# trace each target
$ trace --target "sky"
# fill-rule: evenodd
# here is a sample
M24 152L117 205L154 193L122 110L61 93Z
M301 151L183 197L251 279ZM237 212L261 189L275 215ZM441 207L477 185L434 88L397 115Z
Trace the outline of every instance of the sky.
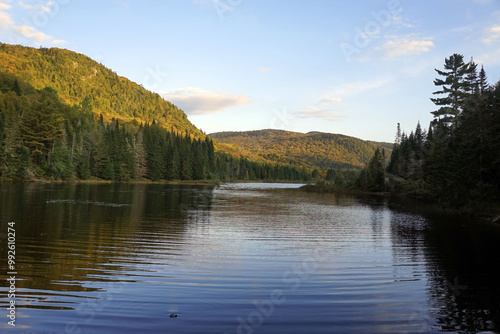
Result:
M301 132L318 131L343 134L369 140L393 142L398 122L406 132L413 130L419 120L425 129L432 119L431 112L437 109L429 99L437 89L432 82L439 76L434 69L443 69L444 60L455 52L483 66L492 85L500 80L500 0L313 0L21 0L0 0L0 42L38 47L58 47L85 54L121 75L161 95L185 111L190 121L205 132L260 130L272 128Z

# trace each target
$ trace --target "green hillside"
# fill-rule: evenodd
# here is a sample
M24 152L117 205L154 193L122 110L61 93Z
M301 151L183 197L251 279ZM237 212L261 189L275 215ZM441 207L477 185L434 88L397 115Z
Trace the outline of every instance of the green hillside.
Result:
M183 133L188 132L195 137L205 138L204 134L191 123L184 112L171 103L165 100L158 94L148 91L138 84L118 75L111 70L84 55L58 48L34 48L0 43L0 73L13 75L23 81L28 83L36 89L40 90L47 86L56 90L59 96L67 105L76 105L81 103L86 96L90 98L94 113L98 115L102 114L106 122L114 118L135 127L142 123L151 123L154 119L161 127ZM9 83L0 83L1 85L8 87Z
M221 132L208 135L219 142L237 145L266 161L326 170L330 168L360 168L370 160L377 148L384 146L386 150L391 144L369 142L356 138L338 134L311 132L306 134L295 132L268 129L256 131L238 132Z
M87 57L67 50L23 47L0 43L0 181L37 180L84 180L93 179L123 181L148 179L153 181L170 180L236 180L303 181L312 179L312 171L291 166L269 164L255 159L251 153L235 145L214 142L188 121L184 113L168 101L104 67Z
M233 155L215 151L213 142L209 137L193 139L189 133L182 134L166 130L156 122L141 124L135 130L116 119L106 123L102 116L96 117L92 107L91 99L87 97L79 104L69 105L62 100L55 89L48 87L39 90L13 75L0 72L0 167L0 181L49 180L82 180L95 179L115 181L124 181L148 179L153 181L170 180L247 180L286 181L310 181L313 176L311 171L291 166L285 166L249 160L241 155L240 149L232 145L225 145L236 150Z

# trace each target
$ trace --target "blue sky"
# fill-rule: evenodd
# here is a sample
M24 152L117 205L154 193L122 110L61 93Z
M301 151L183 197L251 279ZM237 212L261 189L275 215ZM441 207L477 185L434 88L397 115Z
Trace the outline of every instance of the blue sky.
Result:
M121 75L163 96L183 109L194 124L206 132L251 130L273 128L300 132L319 131L346 134L364 139L393 142L397 122L409 133L420 121L426 128L436 107L429 100L434 90L435 68L442 69L445 58L454 53L460 53L484 66L490 82L495 84L500 78L500 0L361 0L357 1L323 0L142 0L0 0L0 40L7 43L37 46L66 48L89 56Z

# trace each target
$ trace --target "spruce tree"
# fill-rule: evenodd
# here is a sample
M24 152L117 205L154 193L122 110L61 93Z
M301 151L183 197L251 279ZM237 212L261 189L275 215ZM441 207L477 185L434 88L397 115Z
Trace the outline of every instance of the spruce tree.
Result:
M479 93L482 94L487 93L490 89L490 87L488 83L486 73L483 66L482 65L480 72L479 71L478 81Z
M135 153L135 160L136 164L135 169L135 178L139 179L143 178L148 175L147 160L147 154L144 143L144 128L142 123L141 123L135 137L135 147L134 145Z
M14 81L13 88L12 90L18 95L16 96L21 96L22 94L21 88L17 78Z
M335 180L336 174L335 170L331 168L327 170L326 181L333 182Z
M193 170L192 175L193 179L198 180L202 180L206 178L205 168L206 168L205 158L203 152L203 148L202 144L200 140L193 142L192 147L192 162Z
M216 159L214 145L212 139L211 139L207 136L205 139L205 143L207 151L207 157L208 171L210 175L211 178L214 178L214 174L216 174Z
M173 140L169 142L168 150L167 171L166 178L169 180L180 180L180 163L179 150L174 140Z
M369 189L372 191L385 191L385 161L383 152L378 148L377 148L373 156L368 165L369 183Z
M185 137L181 138L181 143L179 152L180 156L180 172L181 180L192 180L193 174L192 176L193 168L193 160L192 156L193 152L191 139L188 133L186 133Z

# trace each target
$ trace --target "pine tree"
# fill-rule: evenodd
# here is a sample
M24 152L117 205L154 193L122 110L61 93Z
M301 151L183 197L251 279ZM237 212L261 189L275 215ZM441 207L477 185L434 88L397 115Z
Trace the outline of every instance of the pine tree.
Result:
M166 178L169 180L180 180L180 163L179 150L176 144L175 139L171 139L168 144L167 153L168 158L167 161L167 171Z
M487 93L490 89L487 79L486 73L483 66L482 65L480 72L479 71L478 81L479 93L482 94Z
M368 165L368 172L370 177L370 181L369 186L372 191L385 191L385 168L384 155L382 151L378 148L377 148L372 159L370 161Z
M181 138L181 143L179 152L180 156L180 172L181 180L192 180L193 163L192 152L193 154L191 139L188 133L186 133L185 137Z
M356 182L357 187L365 190L376 191L385 191L385 154L378 147L373 156L370 160L368 164L361 172Z
M16 162L18 163L13 171L13 179L18 180L22 180L26 179L28 175L28 171L31 164L30 161L30 152L28 148L22 145L17 147L16 152L17 160Z
M192 175L193 179L198 180L202 180L206 178L205 167L206 163L205 162L205 158L203 152L203 148L202 144L200 140L193 142L192 147L192 162L193 170Z
M441 87L441 90L434 92L433 94L445 95L443 97L430 99L435 104L441 108L431 113L441 122L448 126L455 122L456 118L461 112L463 108L463 103L470 89L470 87L466 80L466 76L470 73L471 69L470 64L465 63L463 55L459 54L454 54L445 60L444 67L445 71L434 69L439 75L444 77L444 80L438 78L434 80L434 85Z
M144 128L141 122L135 138L135 159L136 163L135 172L136 170L135 176L137 179L141 179L148 175L147 162L147 154L144 143Z
M112 174L111 170L114 169L110 165L111 161L109 160L108 151L105 135L106 125L105 127L103 117L101 113L99 120L94 128L91 133L88 143L88 149L90 161L90 165L91 175L97 177L105 179L110 179L114 178L114 171Z
M51 155L50 164L49 168L51 173L55 178L60 179L66 180L74 178L74 166L70 155L66 147L59 144L54 149L50 154Z
M205 142L207 150L207 163L208 167L209 177L213 179L215 178L214 176L216 173L216 159L214 145L212 139L211 140L208 136L205 138Z
M21 88L17 78L14 81L13 88L12 90L18 95L16 96L21 96L22 94Z
M398 174L399 166L401 163L400 158L401 160L400 149L402 135L401 132L400 123L397 123L397 127L394 145L393 148L387 169L388 172L392 174Z
M422 129L420 123L421 122L418 122L414 133L414 149L418 159L421 159L421 151L422 151L425 140L425 133Z
M47 162L48 152L52 149L52 145L55 138L59 137L63 134L61 127L63 120L60 110L61 106L57 96L57 92L51 88L47 87L42 90L40 99L34 102L32 106L22 117L20 127L22 138L25 144L29 149L34 162L39 165Z
M155 181L163 179L165 175L167 163L166 162L166 134L154 121L150 126L146 125L144 131L144 141L147 154L148 177L152 180Z
M331 168L327 170L327 174L325 179L326 181L333 182L335 180L336 174L335 170Z
M81 153L77 155L75 159L76 161L76 170L77 176L79 179L86 180L91 178L90 160L88 155L88 151L82 151Z
M400 145L401 143L401 130L400 123L397 123L397 128L395 141L395 145Z

